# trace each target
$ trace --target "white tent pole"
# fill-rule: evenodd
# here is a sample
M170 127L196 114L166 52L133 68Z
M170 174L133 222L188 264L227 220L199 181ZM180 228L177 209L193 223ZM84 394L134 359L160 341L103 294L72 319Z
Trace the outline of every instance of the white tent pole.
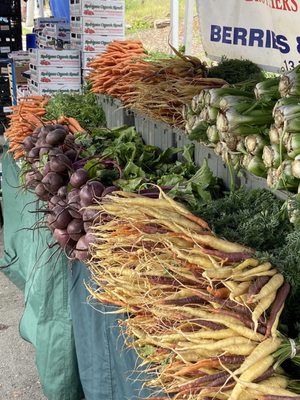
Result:
M193 29L193 12L194 0L185 0L185 9L184 30L184 40L185 54L187 55L191 55L192 51L192 47Z
M35 0L28 0L26 4L26 21L25 26L27 27L31 27L33 26L34 14Z
M171 43L174 48L178 50L179 44L179 0L171 0L171 7L170 11L171 19Z

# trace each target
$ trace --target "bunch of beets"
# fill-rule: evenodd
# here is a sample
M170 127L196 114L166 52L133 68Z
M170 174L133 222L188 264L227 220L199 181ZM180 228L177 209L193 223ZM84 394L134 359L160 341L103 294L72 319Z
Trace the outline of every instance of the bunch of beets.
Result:
M88 245L94 241L94 236L90 228L95 221L100 222L101 218L96 210L84 208L96 203L103 197L117 189L115 186L105 187L99 180L89 178L88 171L83 168L79 156L81 149L75 142L75 138L69 131L67 125L49 124L35 129L32 135L27 137L23 142L27 162L29 167L25 174L25 187L34 191L39 200L47 202L48 206L45 211L47 215L47 224L53 233L55 239L71 258L83 260L88 259Z

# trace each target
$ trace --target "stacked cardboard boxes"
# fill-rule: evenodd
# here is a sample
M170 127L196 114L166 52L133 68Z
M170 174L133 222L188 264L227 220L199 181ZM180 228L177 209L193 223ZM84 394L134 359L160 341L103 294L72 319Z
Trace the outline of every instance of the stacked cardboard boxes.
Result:
M70 24L68 24L64 18L37 18L34 22L34 31L36 35L36 43L38 48L68 49L70 48Z
M70 26L64 18L54 18L39 18L34 21L34 30L37 39L36 41L37 47L34 49L30 49L30 60L29 64L30 78L28 81L29 90L31 94L44 95L53 95L57 92L70 93L79 93L81 90L81 60L79 50L74 49L70 49Z
M26 51L15 51L9 54L8 74L10 86L10 92L12 100L12 104L15 105L17 104L19 98L27 95L28 91L27 78L23 75L29 68L29 53Z
M114 40L123 40L125 36L125 0L70 0L71 30L71 47L82 51L82 61L83 77L88 73L88 62L95 58L97 54L104 52L108 44Z
M79 93L81 90L81 65L80 52L77 50L68 50L46 49L37 48L35 49L30 49L30 79L28 83L31 94L46 95L52 95L57 92L72 93Z

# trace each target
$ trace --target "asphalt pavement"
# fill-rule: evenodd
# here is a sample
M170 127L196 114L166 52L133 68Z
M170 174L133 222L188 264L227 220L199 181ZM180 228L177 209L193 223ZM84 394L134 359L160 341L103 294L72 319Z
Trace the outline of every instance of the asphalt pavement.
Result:
M21 338L19 332L19 323L24 309L23 300L23 293L13 284L7 278L3 272L0 272L0 400L44 400L47 398L43 395L35 363L35 350L33 346ZM0 243L0 250L2 255L2 243Z

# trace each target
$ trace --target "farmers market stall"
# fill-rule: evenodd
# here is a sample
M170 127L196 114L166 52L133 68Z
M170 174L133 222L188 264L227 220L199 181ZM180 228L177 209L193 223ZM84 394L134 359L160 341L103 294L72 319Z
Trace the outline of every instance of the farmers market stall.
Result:
M114 40L88 64L90 86L81 94L58 94L51 98L38 95L26 97L13 107L6 135L8 142L3 168L4 233L5 253L2 264L11 280L24 290L25 308L20 327L21 336L35 345L39 372L44 392L49 399L91 400L108 399L182 399L278 400L299 399L299 329L300 315L296 300L300 295L299 272L299 163L300 147L298 121L300 67L270 78L250 60L223 59L217 66L210 66L196 57L184 55L174 49L175 56L159 56L148 53L138 40ZM262 187L269 190L247 190L247 187Z
M156 395L159 391L183 395L205 389L205 394L216 394L206 384L192 391L190 385L193 380L184 369L199 361L218 356L229 368L234 360L238 371L249 371L252 351L254 355L267 345L266 363L253 376L251 390L260 392L264 385L274 384L276 389L263 393L271 395L277 390L283 395L294 395L289 380L281 368L277 372L275 351L284 358L290 356L289 341L277 335L278 319L291 286L284 279L291 279L290 268L297 268L298 262L290 260L285 265L278 262L289 246L282 238L292 240L294 232L280 201L271 194L248 193L228 196L228 201L223 196L221 182L213 176L205 160L200 169L196 166L192 143L181 149L167 146L164 151L153 145L144 145L141 136L151 139L143 130L142 136L132 128L122 127L110 130L98 127L101 123L97 114L91 113L96 120L89 120L90 134L81 125L85 124L83 104L90 109L97 106L95 96L88 94L71 99L67 95L57 96L52 100L29 98L14 108L14 115L34 114L34 108L29 106L39 100L38 114L43 106L43 123L37 119L37 128L32 132L31 121L23 132L23 147L15 136L19 119L14 117L8 133L10 149L16 157L21 157L21 172L16 171L22 187L35 191L35 197L40 199L39 212L50 229L47 235L49 244L52 238L51 232L69 258L84 260L70 263L58 252L59 258L50 260L45 238L40 244L52 277L56 270L60 276L69 263L70 280L69 298L72 318L70 342L76 352L80 379L86 399L96 399L105 394L117 399L124 396L140 398ZM263 289L248 303L247 320L237 318L236 311L242 307L239 297L247 294L257 277L262 277ZM205 335L220 341L225 340L228 345L219 349L236 358L220 358L218 343L211 343L213 353L186 356L193 346L208 346ZM26 310L20 327L23 336L34 343L34 325L30 322L30 312ZM215 366L210 373L227 390L232 390L232 381L227 388L228 371ZM77 231L68 230L73 221L70 215L64 223L61 218L63 213L73 211L77 227L82 217L84 226ZM255 248L260 251L268 251L267 259L274 259L277 271L270 262L260 262L253 253ZM234 226L230 229L219 216L220 209L227 213L231 209ZM288 311L284 311L282 318L291 332L295 332L295 324ZM47 279L47 311L51 312L53 305L49 300L56 292ZM232 240L227 242L215 236L201 217L202 212L214 227L215 232ZM36 285L30 285L27 304L34 303ZM175 138L179 131L163 128L161 134ZM208 316L205 310L210 305L218 304L215 316ZM167 377L169 373L181 376L182 384ZM148 182L162 186L168 195L156 187L144 187ZM173 350L173 339L180 342L185 339L185 344ZM61 176L59 183L47 179L55 173ZM90 249L85 247L82 238L90 235ZM275 284L264 307L260 302ZM268 319L263 321L261 306L268 310ZM261 213L268 213L270 222L260 220ZM231 341L239 342L238 351L229 346ZM86 196L88 187L93 187L94 197ZM257 220L257 231L252 232L251 222ZM57 124L58 113L63 111L65 116ZM243 215L237 213L245 209L254 213ZM185 319L176 314L180 305ZM50 394L46 379L43 384L45 392ZM163 253L176 263L161 259ZM242 393L244 388L238 384L235 392ZM76 149L78 159L74 159L70 151ZM193 250L189 244L195 240L199 242ZM133 291L127 290L129 275ZM39 277L31 270L29 274L34 280ZM71 163L62 157L67 154L71 155ZM10 266L10 272L17 268L17 263ZM77 200L70 196L76 189ZM94 215L88 217L86 206ZM278 237L282 243L282 248L278 249ZM81 395L78 387L73 396ZM218 316L218 310L229 317ZM200 321L208 319L209 327ZM63 188L67 183L70 187L66 192ZM198 217L188 209L197 210ZM159 139L159 129L153 138ZM14 182L13 186L17 192L18 183ZM294 297L298 289L293 285ZM104 221L98 214L104 212ZM226 201L232 204L226 209ZM99 187L101 194L95 195ZM41 351L37 343L37 354ZM140 255L135 262L136 252ZM287 304L291 307L291 297ZM74 208L77 201L80 207Z

